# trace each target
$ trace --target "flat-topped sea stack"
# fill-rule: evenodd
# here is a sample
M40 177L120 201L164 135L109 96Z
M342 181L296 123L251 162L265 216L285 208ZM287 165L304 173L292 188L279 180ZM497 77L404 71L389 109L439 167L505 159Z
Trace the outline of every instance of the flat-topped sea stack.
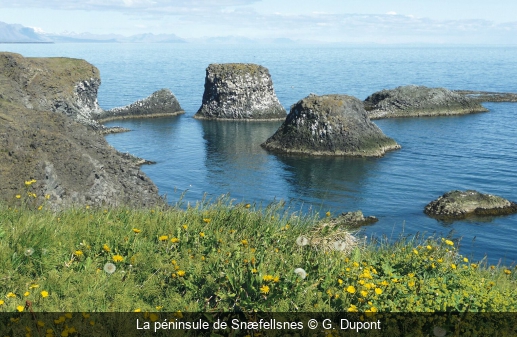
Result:
M300 154L335 156L381 156L387 151L401 148L394 140L388 137L373 123L369 119L361 101L355 97L344 95L327 95L319 96L311 94L293 105L286 119L274 135L261 145L266 149L274 152Z
M139 100L129 105L123 107L119 107L104 111L98 114L95 119L100 122L112 120L134 118L145 118L156 117L173 116L184 113L184 111L181 107L177 99L169 89L162 89L155 92L145 99Z
M424 213L435 218L448 219L461 219L473 215L483 216L484 215L505 215L517 213L517 204L501 197L489 194L483 194L474 190L461 191L457 190L446 193L430 203L425 208Z
M431 88L423 86L409 85L407 86L401 86L394 89L384 90L375 93L366 98L364 105L370 119L405 117L436 116L449 115L460 115L488 111L478 101L444 88Z
M228 63L226 64L210 64L206 70L205 89L203 96L202 105L194 117L200 119L239 120L283 120L286 116L286 112L280 103L274 91L272 81L268 69L262 66L254 64L234 63Z

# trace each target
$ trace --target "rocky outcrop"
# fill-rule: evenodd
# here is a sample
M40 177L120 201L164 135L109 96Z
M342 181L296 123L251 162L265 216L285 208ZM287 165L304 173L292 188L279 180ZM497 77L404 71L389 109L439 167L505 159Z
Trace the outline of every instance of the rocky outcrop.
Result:
M377 222L378 218L374 216L369 216L365 217L361 210L350 212L346 212L341 214L336 218L331 219L329 222L331 224L337 226L349 228L357 228L363 226L372 224Z
M479 102L517 102L517 93L490 92L486 91L461 90L454 90L454 92L463 95L472 100Z
M373 123L369 119L361 101L354 97L345 95L326 95L322 96L310 95L292 106L287 118L274 135L267 140L262 146L267 149L276 152L318 155L349 156L381 156L387 151L401 148L394 140L388 137Z
M94 117L98 122L103 122L111 120L133 118L143 118L156 117L173 116L184 113L177 99L169 89L162 89L155 92L145 99L139 100L129 105L104 111L103 111Z
M97 94L101 81L98 69L84 60L58 57L48 58L26 58L21 55L12 53L0 53L0 99L22 105L29 109L59 112L84 124L99 128L98 124L91 119L102 111L97 102Z
M281 120L285 118L286 112L278 100L274 91L271 77L268 70L263 66L252 64L231 63L227 64L212 64L206 69L205 88L203 96L202 105L194 117L200 119L252 120Z
M483 194L473 190L461 191L455 190L445 194L428 204L425 208L424 213L437 218L452 219L459 219L464 218L470 215L504 215L517 213L517 204L509 201L501 197L488 194Z
M26 59L16 54L0 53L0 200L11 205L24 201L32 205L42 205L46 208L59 209L73 205L109 206L126 205L136 207L144 207L165 204L152 181L141 172L136 164L109 146L103 136L87 123L81 124L76 121L94 112L97 106L92 93L100 82L96 68L82 60L58 58ZM29 186L25 186L24 182L33 179L37 181ZM16 195L22 196L17 200Z
M449 90L444 88L430 88L423 86L410 85L408 86L403 86L388 90L383 90L375 93L366 98L364 104L370 119L402 117L436 116L447 115L458 115L489 111L478 102L458 93Z

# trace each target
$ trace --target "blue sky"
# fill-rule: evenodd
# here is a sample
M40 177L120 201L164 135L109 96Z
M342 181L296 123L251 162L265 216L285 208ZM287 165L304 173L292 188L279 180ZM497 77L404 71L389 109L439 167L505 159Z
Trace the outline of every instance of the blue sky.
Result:
M251 38L286 38L327 42L370 43L511 44L517 44L517 1L435 0L362 1L358 0L342 1L322 0L312 1L278 0L198 0L192 1L134 0L0 0L0 21L38 28L50 33L72 32L83 33L132 35L142 33L172 33L187 39L215 36L235 35Z

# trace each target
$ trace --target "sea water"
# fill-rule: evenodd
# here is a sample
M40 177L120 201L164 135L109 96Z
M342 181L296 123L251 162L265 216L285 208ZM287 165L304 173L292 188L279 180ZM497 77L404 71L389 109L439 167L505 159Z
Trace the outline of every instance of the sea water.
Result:
M142 119L108 122L109 126L119 125L134 131L106 136L107 141L120 151L128 152L158 163L141 167L173 204L182 198L185 203L227 194L235 201L263 205L282 200L294 211L305 213L330 211L334 216L346 211L362 210L364 214L379 217L378 223L362 229L360 236L397 239L400 235L447 236L461 240L461 252L473 260L487 258L489 263L511 265L517 261L517 215L479 218L445 223L428 217L423 212L425 205L447 191L458 189L473 189L517 201L517 146L517 103L484 103L490 112L462 116L391 119L373 121L403 147L380 158L314 158L270 154L259 146L278 129L280 122L224 122L196 120L192 118L200 106L204 88L205 69L211 63L238 62L256 63L269 68L277 96L286 109L309 94L347 94L363 99L375 91L410 84L458 89L517 92L517 47L464 47L273 45L238 46L234 45L152 44L87 44L3 45L0 50L18 52L25 56L65 56L85 59L100 69L102 81L98 98L102 108L107 109L128 104L146 97L160 88L170 88L185 111L184 115L170 118Z

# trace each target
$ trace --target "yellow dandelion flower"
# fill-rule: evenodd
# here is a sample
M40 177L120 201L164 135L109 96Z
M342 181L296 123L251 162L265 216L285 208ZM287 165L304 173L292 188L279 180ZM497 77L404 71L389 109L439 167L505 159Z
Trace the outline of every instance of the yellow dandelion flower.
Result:
M200 232L199 235L201 237L205 237L205 233L204 232Z
M359 263L355 262L353 262L353 267L359 267Z
M366 290L361 290L363 291L360 291L361 296L366 297L367 297L368 293Z
M156 322L159 318L159 316L157 314L153 313L152 312L149 316L149 318L152 322Z
M182 270L178 270L177 275L180 277L184 277L186 273L186 272Z
M260 292L263 294L268 294L270 290L269 286L265 285L264 285L260 288Z
M338 284L341 285L342 285L343 281L342 279L338 279Z
M6 296L8 297L6 298L16 298L16 296L13 292L9 292Z
M451 246L455 245L454 244L453 241L449 240L445 240L445 244Z
M325 213L326 217L330 217L331 215L331 213L332 212L328 211Z
M464 260L463 261L466 263L470 262L469 261L467 257L466 257L462 259Z
M122 262L124 259L124 257L120 255L116 254L118 255L114 255L112 258L114 262Z
M263 276L263 281L268 282L272 281L274 280L274 276L272 275L267 274Z
M50 195L48 194L46 194L45 197L46 200L49 200L50 199Z
M73 253L77 256L82 256L83 254L84 253L80 250L77 250Z
M413 249L413 253L416 255L420 254L419 253L417 249Z
M30 294L29 290L28 292L27 290L24 294L25 297L29 296Z
M174 237L174 238L171 239L171 242L174 243L178 243L180 241L179 238Z
M208 223L212 222L211 221L211 219L209 218L205 218L204 217L203 222Z
M351 285L347 287L346 290L348 293L353 294L357 291L356 290L354 286Z
M107 252L110 252L110 249L108 245L106 244L103 245L103 250Z
M432 250L432 246L431 245L427 245L426 247L428 250Z
M250 208L252 206L248 203L244 206L246 208Z
M137 234L141 232L141 230L136 228L133 228L132 231Z
M158 310L158 311L164 308L162 307L164 306L156 306L156 310Z
M254 274L256 274L258 272L257 269L254 268L250 271Z
M241 240L241 244L245 246L248 245L248 241L246 239L242 239L244 240Z
M44 327L45 325L46 324L42 321L37 321L37 325L40 327Z
M73 317L72 314L73 313L65 313L64 316L69 319L71 319Z
M181 227L185 230L189 229L188 228L188 225L186 224L185 224Z
M20 199L21 197L22 196L18 194L14 197L16 197L16 199Z
M505 274L510 275L511 273L512 272L508 269L505 269L504 272Z
M41 294L42 298L45 298L49 296L49 295L48 291L43 290L42 292L41 290L40 296Z
M177 263L177 261L176 260L172 260L171 263L172 265L176 265Z
M473 263L472 262L471 267L474 269L478 267L478 265L474 263Z
M457 268L455 264L451 264L451 268L454 269L456 269Z
M164 241L168 240L168 235L163 235L159 237L158 240L160 241Z
M0 305L2 305L6 302L4 300L0 300Z
M279 280L279 276L275 276L273 280L274 283L278 283L280 279Z
M43 206L41 205L37 208L40 212L42 210Z
M353 305L349 305L351 306L346 310L349 312L358 312L358 310L357 306Z
M442 263L443 261L443 259L441 258L437 260L438 263Z
M24 310L24 306L20 305L19 304L16 308L18 312L23 312Z
M411 281L409 282L408 283L409 288L410 287L414 287L415 285L415 281Z
M382 289L378 288L375 288L375 293L378 295L382 294L383 290L382 292Z

